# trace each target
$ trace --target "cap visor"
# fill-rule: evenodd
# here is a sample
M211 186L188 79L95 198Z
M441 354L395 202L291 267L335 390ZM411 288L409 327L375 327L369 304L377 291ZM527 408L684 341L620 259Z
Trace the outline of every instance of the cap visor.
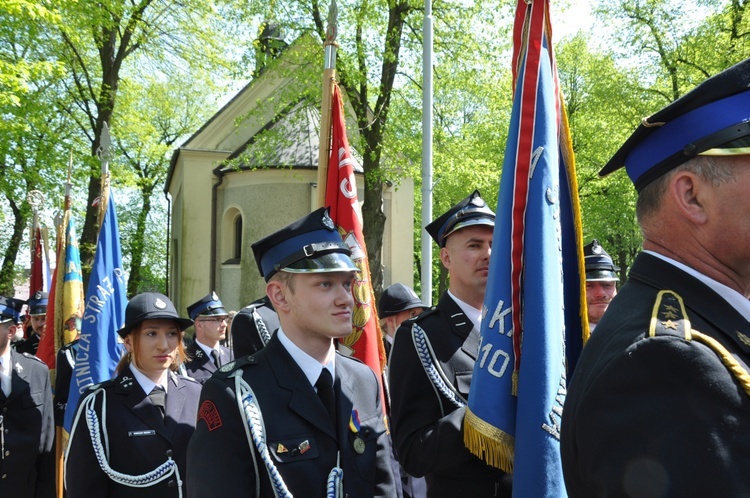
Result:
M319 273L343 271L360 271L348 255L334 252L330 253L314 258L304 258L293 263L280 270L291 273Z

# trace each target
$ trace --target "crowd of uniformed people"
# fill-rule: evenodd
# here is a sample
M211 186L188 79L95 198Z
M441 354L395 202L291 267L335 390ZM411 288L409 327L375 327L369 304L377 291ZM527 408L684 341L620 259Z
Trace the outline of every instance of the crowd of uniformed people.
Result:
M126 350L112 379L87 388L79 401L64 458L65 493L69 497L423 497L511 497L513 476L485 463L465 448L463 434L465 409L480 341L479 331L489 268L495 215L476 190L424 227L439 248L440 260L449 273L449 287L434 307L420 301L412 289L398 282L385 290L378 305L388 357L384 378L360 362L337 352L337 340L351 333L353 306L352 288L358 268L324 207L251 245L267 294L238 312L228 331L228 313L214 291L188 307L183 319L167 296L152 291L134 296L127 305L124 325L118 332ZM644 252L637 257L628 281L618 293L619 270L597 239L584 247L589 323L596 327L571 380L562 423L561 456L569 496L750 496L750 434L745 423L750 419L750 230L747 192L750 182L750 61L745 61L713 77L642 123L603 171L607 173L624 166L639 192L638 216L644 235ZM61 423L77 341L59 349L54 397L47 367L33 355L43 328L48 296L38 293L28 303L31 331L16 346L24 300L0 297L0 497L50 497L55 495L54 426ZM189 341L184 334L191 325L195 332ZM230 331L232 348L224 346Z

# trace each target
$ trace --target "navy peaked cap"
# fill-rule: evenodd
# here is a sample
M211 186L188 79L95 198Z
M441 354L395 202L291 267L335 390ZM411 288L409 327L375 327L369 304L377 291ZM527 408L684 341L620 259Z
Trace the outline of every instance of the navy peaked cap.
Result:
M190 319L195 320L199 315L208 316L227 316L228 314L223 304L216 293L212 292L186 308Z
M360 271L351 258L351 249L342 239L326 208L320 208L313 212L260 240L253 244L252 248L260 274L267 282L278 270L293 273L317 273L341 271Z
M0 323L4 323L10 321L17 324L20 320L20 313L25 301L9 297L0 296Z
M651 116L644 118L642 122L598 174L604 176L624 167L638 192L651 182L697 155L735 155L750 154L750 58L739 63L707 79L692 90Z
M456 231L469 226L480 225L484 225L494 227L495 221L495 213L489 208L481 197L479 191L475 190L474 192L452 207L446 212L426 226L425 229L440 247L444 247L447 237Z

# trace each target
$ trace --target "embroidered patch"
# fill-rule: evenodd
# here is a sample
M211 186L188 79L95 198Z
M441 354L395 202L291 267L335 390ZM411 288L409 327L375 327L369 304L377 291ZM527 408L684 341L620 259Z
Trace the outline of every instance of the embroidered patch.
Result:
M234 368L235 364L235 362L234 361L222 366L219 370L219 371L225 373L230 371Z
M205 400L202 404L198 412L198 421L204 420L210 432L221 427L223 424L219 413L214 403L209 400Z

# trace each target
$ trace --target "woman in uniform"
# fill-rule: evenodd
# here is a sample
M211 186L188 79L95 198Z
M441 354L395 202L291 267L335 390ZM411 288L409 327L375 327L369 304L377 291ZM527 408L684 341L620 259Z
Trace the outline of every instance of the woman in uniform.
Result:
M125 326L117 332L123 339L126 353L117 366L115 378L90 387L82 396L73 422L65 462L65 482L68 498L89 497L184 497L185 468L187 444L194 431L201 385L176 373L185 358L183 343L184 330L192 324L192 320L179 317L172 302L164 295L157 293L142 293L132 298L126 308Z

